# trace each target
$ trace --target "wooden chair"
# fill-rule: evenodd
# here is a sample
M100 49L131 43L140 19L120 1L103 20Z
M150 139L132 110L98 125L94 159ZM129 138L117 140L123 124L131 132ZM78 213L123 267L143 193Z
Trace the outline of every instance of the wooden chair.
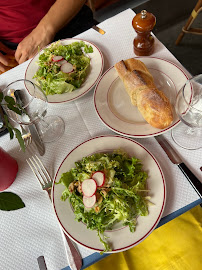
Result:
M185 33L189 33L193 34L202 35L202 29L196 28L191 28L191 26L194 21L199 13L202 9L202 0L198 0L197 4L196 5L191 14L191 15L185 25L182 29L182 31L179 35L175 43L177 45L179 44L183 37Z

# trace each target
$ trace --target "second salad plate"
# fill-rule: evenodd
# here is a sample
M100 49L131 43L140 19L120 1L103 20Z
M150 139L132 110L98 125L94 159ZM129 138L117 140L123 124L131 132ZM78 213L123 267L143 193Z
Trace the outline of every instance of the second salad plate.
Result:
M71 92L59 94L49 95L47 97L49 103L57 103L68 102L72 101L81 97L90 91L96 84L102 73L104 65L104 61L102 53L98 47L94 44L88 41L80 39L70 38L69 39L65 39L60 41L61 46L62 45L68 45L74 42L78 42L82 41L87 45L92 47L93 48L93 52L88 54L88 57L90 57L90 65L87 76L81 87ZM37 63L39 59L39 57L44 51L45 50L41 50L31 61L29 64L25 73L25 79L29 80L35 83L36 83L36 79L33 78L39 67ZM51 44L47 46L47 47L51 46Z

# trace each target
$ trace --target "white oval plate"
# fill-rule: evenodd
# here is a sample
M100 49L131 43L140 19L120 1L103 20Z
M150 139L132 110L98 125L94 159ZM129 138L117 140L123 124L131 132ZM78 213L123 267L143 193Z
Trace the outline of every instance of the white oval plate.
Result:
M50 95L47 96L48 102L51 103L56 103L69 102L81 97L82 96L89 92L95 85L102 73L104 65L104 59L102 53L98 47L94 44L88 41L81 39L76 39L72 38L68 39L61 40L61 45L67 45L77 41L84 41L87 45L91 45L93 49L93 53L88 54L91 59L90 65L90 69L86 79L80 88L73 91L73 92L69 93ZM29 64L25 73L25 79L27 79L35 83L36 81L33 77L38 69L39 68L37 64L38 58L39 60L39 55L43 53L42 49L31 61ZM51 44L47 46L49 47Z
M95 89L94 96L94 104L98 115L106 126L115 132L127 136L141 138L159 135L169 130L178 124L179 120L178 116L174 113L174 122L167 128L162 130L153 127L146 122L140 113L136 106L132 105L130 98L124 87L123 83L119 77L114 67L112 67L106 71L100 79ZM174 64L166 60L152 57L138 57L138 60L143 61L154 78L155 83L158 89L163 91L170 101L174 108L174 105L177 93L184 84L188 78L184 71Z
M66 188L62 185L56 185L55 182L58 182L62 173L69 171L73 167L75 167L75 162L81 160L82 157L90 155L96 152L110 152L116 149L123 149L131 156L135 156L141 160L143 165L143 170L148 171L148 187L150 191L151 201L154 205L149 207L149 215L145 217L138 217L136 231L133 233L130 232L128 227L120 227L113 230L105 232L105 235L110 238L107 240L111 243L112 251L108 253L120 252L128 249L138 244L143 240L154 230L161 218L164 209L166 198L166 188L164 176L159 164L155 158L145 147L129 138L117 136L101 136L89 140L81 144L71 151L65 158L58 169L55 179L52 190L53 206L58 220L66 234L77 243L89 249L99 252L103 250L103 246L100 242L96 231L94 231L87 229L85 224L76 221L72 208L68 200L65 202L60 200L63 190Z

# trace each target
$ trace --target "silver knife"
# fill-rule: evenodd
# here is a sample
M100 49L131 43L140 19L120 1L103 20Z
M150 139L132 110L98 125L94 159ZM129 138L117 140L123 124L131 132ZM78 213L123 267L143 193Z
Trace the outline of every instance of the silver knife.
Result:
M46 265L44 256L41 256L37 258L38 263L39 267L40 270L47 270L47 266Z
M34 142L37 148L40 155L43 156L45 152L45 147L43 142L39 134L35 124L32 124L28 126L29 130L31 134L32 139Z
M94 25L93 27L92 25L92 29L96 30L98 32L103 35L105 34L105 31L98 27L99 26Z
M201 199L202 197L202 184L200 181L191 171L185 164L177 153L168 142L162 135L158 135L160 136L155 136L155 138L165 152L172 163L177 165L183 173L189 182L195 190Z
M32 137L32 139L34 142L37 148L40 155L43 156L45 152L45 147L43 142L40 136L36 126L35 124L30 124L28 127ZM14 95L16 99L16 100L19 104L23 105L23 97L20 90L15 90Z

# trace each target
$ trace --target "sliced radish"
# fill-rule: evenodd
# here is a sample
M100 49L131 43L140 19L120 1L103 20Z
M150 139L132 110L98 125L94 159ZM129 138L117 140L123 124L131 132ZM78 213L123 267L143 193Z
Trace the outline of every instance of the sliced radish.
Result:
M60 66L68 62L64 59L62 60L57 62Z
M64 59L62 56L55 56L51 59L53 60L51 61L58 62Z
M96 201L96 195L91 196L93 197L89 197L83 196L83 202L85 207L87 208L91 208L95 205Z
M96 182L98 187L100 187L104 185L105 181L105 175L102 171L99 171L95 172L92 176L92 180L93 178Z
M86 197L90 197L94 195L97 189L97 184L95 180L93 179L87 179L83 181L82 184L81 188L82 188L83 195Z
M73 71L73 65L71 63L67 62L63 64L62 64L61 68L60 68L62 72L67 73L69 73Z

